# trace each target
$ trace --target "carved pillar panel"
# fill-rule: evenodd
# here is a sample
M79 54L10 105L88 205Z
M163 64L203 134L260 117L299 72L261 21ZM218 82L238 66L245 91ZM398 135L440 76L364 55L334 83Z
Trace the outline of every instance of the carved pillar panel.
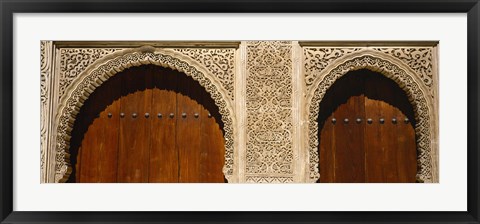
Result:
M292 42L288 41L247 41L246 104L246 153L245 176L246 182L258 182L279 183L293 182L294 173L293 136L292 111Z
M49 162L47 158L49 154L48 149L49 142L51 129L51 114L52 110L50 109L51 105L51 97L53 86L52 88L54 78L52 73L54 72L53 65L53 45L51 41L42 41L40 46L41 52L41 66L40 70L41 80L40 84L41 86L41 109L40 113L41 125L40 135L41 139L40 144L40 175L41 183L47 182L48 166Z

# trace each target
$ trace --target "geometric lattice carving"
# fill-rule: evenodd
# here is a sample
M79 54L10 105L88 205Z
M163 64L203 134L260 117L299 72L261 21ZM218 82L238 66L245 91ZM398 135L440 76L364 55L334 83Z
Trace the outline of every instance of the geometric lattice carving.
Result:
M294 175L292 140L292 44L288 41L251 41L247 43L246 105L247 133L246 158L246 165L245 169L247 182L291 182L293 178L277 178L278 176L285 177L290 177Z
M340 63L334 68L328 72L314 88L311 100L307 100L309 111L308 117L309 123L309 162L310 180L314 181L319 178L318 165L318 125L317 120L319 112L319 105L326 92L334 83L338 79L350 71L366 68L378 72L395 81L407 94L414 108L415 113L416 125L415 129L417 144L417 161L418 165L417 176L417 180L425 182L432 182L431 136L432 124L430 118L432 108L429 108L426 97L412 75L407 74L407 72L395 64L385 59L368 55L360 55Z
M123 49L109 48L60 48L60 64L59 69L60 73L59 92L58 96L60 99L63 95L66 89L75 78L85 70L88 66L92 64L97 60L107 55Z
M219 109L224 125L225 148L226 146L224 173L228 180L233 173L233 137L232 110L231 103L226 92L221 85L217 78L211 76L204 67L189 58L174 52L166 50L158 51L148 47L133 50L126 52L117 52L117 57L112 58L112 54L108 59L96 61L97 66L81 74L69 88L69 94L62 98L61 104L59 108L60 112L60 116L58 120L57 137L56 165L55 182L62 182L67 179L71 171L68 149L69 149L69 142L75 118L84 102L93 91L104 82L117 73L132 66L139 66L143 64L153 64L174 69L184 73L195 80L209 92Z
M310 48L304 48L305 61L304 62L305 70L304 75L305 73L305 80L307 91L310 90L311 86L313 82L322 71L333 61L343 56L359 50L362 48L343 48L321 47L312 47Z
M179 52L187 56L203 65L208 69L210 73L217 77L227 91L230 100L234 99L233 93L234 91L235 51L235 49L230 48L212 49L190 48L179 48L177 49L173 49L174 51Z
M246 178L246 182L249 183L292 183L293 181L293 177L276 177L258 176L247 176Z

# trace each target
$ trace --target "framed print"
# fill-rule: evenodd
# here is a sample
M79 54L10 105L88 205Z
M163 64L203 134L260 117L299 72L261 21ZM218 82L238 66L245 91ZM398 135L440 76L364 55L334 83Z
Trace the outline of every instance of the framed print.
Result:
M1 223L76 222L242 222L433 222L478 223L478 38L478 1L429 1L397 2L343 1L335 3L319 1L297 3L285 1L235 2L94 1L90 2L2 1L2 72Z

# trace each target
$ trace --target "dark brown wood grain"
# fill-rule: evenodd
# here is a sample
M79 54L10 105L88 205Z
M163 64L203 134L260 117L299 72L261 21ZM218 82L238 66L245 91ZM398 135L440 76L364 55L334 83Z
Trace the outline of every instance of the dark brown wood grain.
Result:
M199 115L199 119L201 123L200 142L201 151L200 152L200 174L201 172L200 182L209 183L221 183L225 181L223 173L224 155L224 144L225 146L223 135L223 124L220 119L220 115L216 106L213 100L208 93L204 92L202 96L201 106Z
M381 98L383 87L377 85L375 77L365 76L365 88L366 94L365 105L366 117L372 119L372 123L366 125L365 139L364 142L365 146L366 182L373 183L384 183L385 181L384 169L385 165L384 160L384 152L387 148L386 142L388 141L382 133L385 131L385 123L388 123L388 111L383 110L383 102L379 100L373 100ZM384 119L384 124L381 123L380 119Z
M150 167L149 182L178 182L179 163L178 162L178 151L176 148L176 117L172 118L168 117L170 113L176 113L177 102L176 99L177 78L178 74L170 70L156 70L153 78L154 84L152 103L150 114L151 134L150 139L151 143L150 150ZM161 116L157 116L160 112Z
M331 113L333 114L327 118L324 123L322 127L321 132L319 139L320 144L319 163L320 163L319 168L321 179L322 182L327 183L335 183L335 171L334 173L335 165L335 154L336 150L335 135L335 127L336 123L333 125L332 119L336 118L335 113Z
M319 111L318 123L320 132L319 137L319 165L320 177L319 182L328 183L335 183L335 154L336 150L335 135L335 128L339 121L341 123L341 119L336 117L334 110L336 109L336 105L333 104L336 103L335 98L329 95L334 94L337 92L335 91L330 91L324 98L319 107L323 109Z
M98 178L98 182L106 183L110 183L117 182L117 163L116 159L118 151L118 141L119 133L111 130L118 130L120 121L118 114L120 110L120 101L116 100L104 111L100 115L101 122L99 136L103 136L102 142L100 142L100 146L98 152L90 152L93 153L98 153L98 173L103 174ZM108 116L109 113L113 116Z
M416 168L416 143L415 138L413 109L404 92L391 80L380 74L365 70L351 72L340 79L332 86L325 96L324 101L320 104L319 123L321 125L319 142L320 170L321 176L319 182L366 182L370 183L415 182ZM335 167L332 172L331 161L325 161L334 158ZM334 125L329 125L333 116L338 122ZM355 122L357 118L363 119L360 123ZM348 123L343 122L345 118L349 119ZM371 125L366 121L372 119ZM405 118L409 118L409 122L405 122ZM385 119L382 124L379 119Z
M189 82L182 79L187 79L187 77L179 77L179 94L177 94L177 127L176 144L179 155L179 162L180 166L179 175L179 182L187 183L192 182L198 182L200 174L200 163L199 165L200 157L200 122L192 116L198 112L200 108L198 103L191 98L198 97L199 93L195 87L193 82ZM185 113L185 118L181 115Z
M122 84L122 95L124 95L121 99L121 113L125 113L125 117L120 119L120 135L119 139L120 143L118 161L118 182L148 182L149 168L150 129L149 121L143 115L150 111L152 99L152 89L144 89L147 83L152 82L151 78L150 71L142 71L137 68L126 70L127 74L124 77ZM139 75L138 72L146 72L146 75Z
M73 152L76 152L75 148L81 140L83 148L78 151L78 156L73 159L74 163L78 157L78 161L84 161L83 166L78 162L75 167L79 174L75 176L77 182L116 182L117 170L117 162L116 158L118 149L118 132L110 132L107 130L118 130L119 120L119 116L108 116L109 112L113 115L118 113L120 105L119 100L113 100L120 92L120 88L108 88L110 84L106 84L96 92L92 94L90 100L85 103L85 106L81 112L82 116L77 119L76 127L74 133L83 133L75 131L82 130L88 130L84 135L80 134L73 135L72 142ZM121 79L112 79L110 83L120 85ZM95 101L101 104L91 103Z

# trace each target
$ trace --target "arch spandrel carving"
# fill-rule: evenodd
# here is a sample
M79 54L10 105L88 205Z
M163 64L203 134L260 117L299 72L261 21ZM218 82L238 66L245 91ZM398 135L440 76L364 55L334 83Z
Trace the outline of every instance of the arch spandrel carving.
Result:
M106 56L115 52L123 50L122 48L60 48L59 75L59 90L58 97L59 99L64 95L66 90L75 79L79 77L82 72L86 70L89 66L98 60Z
M226 89L222 86L222 82L210 72L203 65L180 53L166 49L156 49L152 47L143 47L139 48L119 51L108 55L96 61L87 68L69 85L61 99L57 116L56 121L58 125L57 130L56 164L55 171L55 182L62 182L67 179L71 171L68 149L72 130L75 118L84 102L93 91L104 82L117 73L134 66L139 66L145 64L152 64L173 69L182 72L191 77L195 80L209 92L219 109L224 125L224 132L226 152L225 153L225 163L223 171L226 177L229 182L233 172L233 112L232 101Z
M434 110L434 100L431 96L431 90L426 84L422 78L422 74L418 74L410 67L405 63L391 55L369 49L364 49L352 51L337 56L335 60L322 59L321 57L316 59L311 59L304 48L305 64L305 73L315 74L314 79L308 82L304 81L307 86L306 100L308 111L308 141L309 165L307 169L309 182L313 182L319 179L318 161L318 128L317 119L319 112L319 105L324 95L337 79L341 77L350 71L362 69L368 69L380 73L396 82L406 93L410 101L414 107L416 123L415 129L417 141L417 158L418 166L417 179L422 182L438 182L436 162L437 149L436 143L436 125ZM323 60L327 61L320 71L312 71L308 63L313 60L315 64L317 60Z
M433 86L435 85L433 71L433 49L430 47L419 47L397 48L387 48L379 47L377 48L372 48L372 49L394 57L402 61L406 65L411 68L414 72L430 91L430 95L433 99L434 95L434 90Z
M235 49L229 48L214 49L194 48L175 48L174 51L182 54L196 61L202 65L218 78L229 97L229 98L233 103L234 97L234 85L235 53Z

